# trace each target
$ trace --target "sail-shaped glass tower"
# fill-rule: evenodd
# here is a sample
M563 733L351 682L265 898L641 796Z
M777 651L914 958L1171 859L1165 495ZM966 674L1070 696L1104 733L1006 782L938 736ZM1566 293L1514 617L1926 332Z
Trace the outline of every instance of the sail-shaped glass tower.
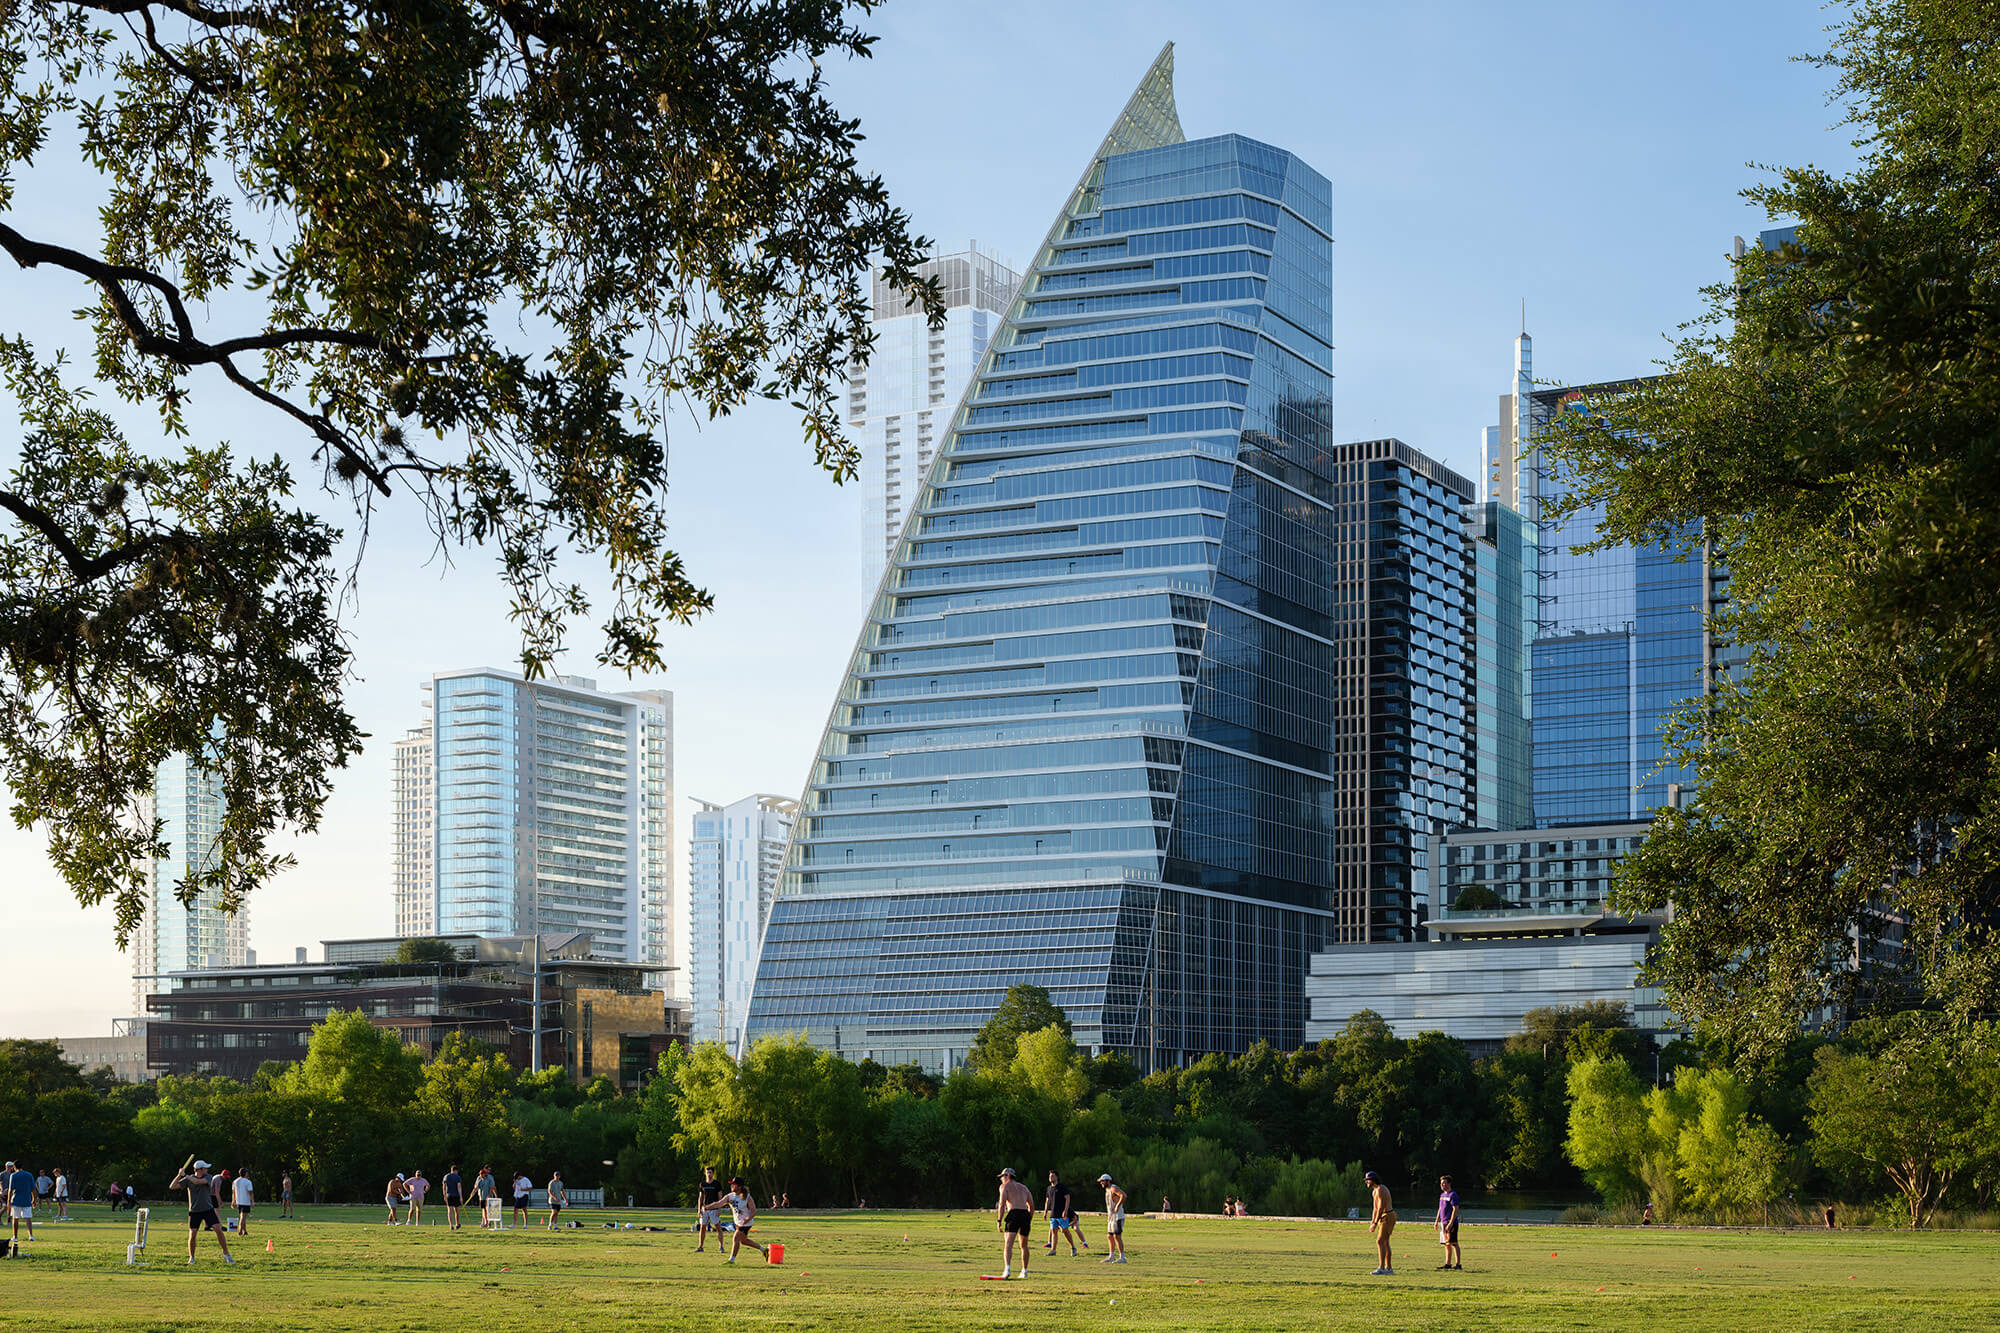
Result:
M1145 1064L1302 1038L1307 955L1334 941L1409 936L1408 892L1374 894L1368 744L1340 701L1368 695L1367 639L1342 630L1368 617L1368 580L1341 575L1368 562L1367 498L1394 474L1433 491L1441 539L1462 555L1458 503L1393 441L1331 446L1331 204L1329 182L1286 152L1236 135L1185 142L1173 101L1171 46L1149 70L1052 227L943 440L873 605L812 771L763 946L746 1036L797 1033L849 1055L950 1067L1014 982L1048 987L1086 1048L1125 1050Z

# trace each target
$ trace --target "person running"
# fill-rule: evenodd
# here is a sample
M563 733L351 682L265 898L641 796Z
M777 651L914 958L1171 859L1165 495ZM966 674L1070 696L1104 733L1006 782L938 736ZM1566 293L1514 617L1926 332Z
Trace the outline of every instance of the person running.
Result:
M512 1183L512 1208L516 1227L525 1227L529 1208L531 1204L533 1188L531 1180L523 1173L518 1172Z
M560 1171L553 1171L547 1187L546 1194L549 1211L547 1222L547 1229L554 1230L558 1228L560 1211L568 1203Z
M407 1190L404 1175L398 1173L385 1184L385 1204L389 1213L385 1225L399 1225L398 1210L406 1196Z
M254 1185L249 1168L245 1167L238 1171L232 1182L233 1203L235 1208L237 1221L236 1231L239 1237L247 1236L247 1226L254 1204Z
M56 1211L55 1221L66 1222L70 1220L67 1210L69 1198L69 1184L67 1175L63 1168L57 1167L55 1172L54 1187L54 1199Z
M197 1240L203 1226L212 1231L226 1264L235 1263L227 1247L225 1231L218 1212L214 1183L209 1175L210 1165L204 1161L197 1160L190 1171L180 1172L168 1186L170 1190L186 1188L188 1196L188 1265L194 1265Z
M292 1208L293 1204L293 1184L288 1170L281 1174L280 1190L281 1218L290 1219L294 1217Z
M722 1253L724 1248L719 1216L719 1204L724 1191L723 1186L715 1178L715 1167L704 1167L704 1177L698 1188L697 1253L704 1251L706 1235L712 1230L718 1235L718 1254Z
M1439 1178L1440 1194L1437 1221L1440 1243L1445 1249L1445 1263L1439 1266L1441 1270L1462 1270L1462 1256L1459 1245L1460 1200L1449 1175Z
M1034 1203L1031 1192L1016 1177L1012 1167L1004 1167L999 1174L999 1185L996 1203L996 1226L1003 1234L1003 1280L1012 1276L1012 1256L1017 1237L1019 1242L1021 1270L1020 1277L1024 1280L1028 1274L1030 1241Z
M1372 1202L1370 1233L1375 1237L1378 1253L1378 1267L1370 1275L1393 1275L1393 1260L1390 1238L1395 1228L1397 1219L1390 1192L1373 1170L1364 1173L1364 1180L1372 1196Z
M757 1210L753 1197L742 1178L731 1177L730 1192L722 1196L721 1202L731 1209L734 1220L734 1228L731 1251L726 1262L734 1264L742 1246L748 1244L769 1259L769 1252L764 1245L750 1238L749 1234L753 1227Z
M460 1229L464 1187L457 1165L453 1162L442 1180L442 1196L447 1212L448 1228L453 1231Z
M418 1167L411 1173L406 1182L406 1193L408 1201L407 1219L409 1225L421 1225L421 1216L423 1204L430 1188L430 1183L423 1175L422 1168Z
M1069 1233L1070 1189L1060 1181L1058 1172L1052 1169L1048 1174L1048 1188L1045 1196L1044 1209L1048 1219L1049 1235L1043 1251L1053 1256L1059 1239L1067 1240L1073 1257L1078 1254L1075 1240Z
M33 1224L36 1177L25 1168L17 1168L14 1162L8 1161L0 1185L4 1185L11 1221L12 1255L17 1258L21 1255L21 1227L24 1221L27 1225L27 1241L35 1240Z
M1125 1206L1127 1199L1126 1192L1116 1184L1107 1172L1098 1177L1098 1183L1104 1188L1107 1217L1107 1243L1109 1252L1102 1262L1107 1264L1127 1262L1124 1241Z

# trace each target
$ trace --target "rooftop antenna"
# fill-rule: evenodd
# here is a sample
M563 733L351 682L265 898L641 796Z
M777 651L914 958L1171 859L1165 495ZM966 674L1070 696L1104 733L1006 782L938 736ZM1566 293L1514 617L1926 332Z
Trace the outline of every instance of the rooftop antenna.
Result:
M1521 331L1524 336L1526 332L1525 323L1525 298L1521 299Z

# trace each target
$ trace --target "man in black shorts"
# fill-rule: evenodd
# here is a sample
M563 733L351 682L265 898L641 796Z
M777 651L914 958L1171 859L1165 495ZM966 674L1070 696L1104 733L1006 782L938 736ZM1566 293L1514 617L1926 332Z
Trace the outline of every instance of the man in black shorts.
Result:
M460 1229L464 1189L462 1177L455 1162L449 1168L441 1182L442 1197L446 1207L449 1230Z
M721 1183L715 1179L715 1167L704 1167L704 1177L698 1187L698 1242L695 1252L704 1252L706 1235L712 1230L718 1235L718 1254L726 1254L726 1248L723 1244L719 1215L720 1201L724 1193Z
M1017 1236L1019 1241L1021 1269L1020 1278L1027 1277L1034 1201L1028 1188L1016 1179L1013 1169L1008 1167L1000 1171L998 1197L996 1203L996 1224L1003 1232L1003 1270L1000 1276L1003 1280L1012 1276L1012 1255Z
M191 1172L179 1173L167 1188L174 1189L186 1188L188 1193L188 1264L194 1265L197 1236L204 1226L212 1230L226 1263L233 1264L233 1257L229 1254L224 1231L218 1212L214 1184L209 1175L209 1164L204 1161L195 1161Z

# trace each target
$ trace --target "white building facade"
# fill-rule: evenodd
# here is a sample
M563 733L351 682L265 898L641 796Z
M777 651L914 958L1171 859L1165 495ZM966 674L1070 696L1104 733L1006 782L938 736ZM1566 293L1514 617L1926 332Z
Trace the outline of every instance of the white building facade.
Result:
M228 915L217 906L219 892L205 889L190 905L181 902L176 892L188 875L210 868L226 811L219 773L202 772L186 755L173 755L157 766L150 810L160 821L162 837L170 847L168 855L150 864L147 910L133 944L133 1013L145 1013L144 996L156 987L147 979L171 972L202 968L243 966L249 961L247 907Z
M431 725L414 728L392 745L392 840L395 934L406 938L436 934L436 905L434 875L434 743Z
M441 673L432 680L430 874L432 905L420 933L503 935L587 931L601 957L665 967L673 964L673 701L670 691L610 693L577 676L532 682L505 670L474 669ZM402 884L422 882L421 866L400 861L405 846L413 863L423 860L423 841L398 842L398 923L403 924Z
M874 596L914 498L918 495L935 448L1019 284L1020 276L975 246L969 250L940 256L918 267L919 276L939 278L947 311L942 327L931 328L923 312L876 273L873 280L873 326L877 338L868 365L850 367L847 421L862 457L859 474L863 497L862 565L865 598Z
M724 806L702 800L693 822L689 860L689 907L691 920L687 968L691 1000L691 1034L696 1041L722 1041L738 1047L755 976L761 939L781 873L785 851L797 810L796 801L761 793Z

